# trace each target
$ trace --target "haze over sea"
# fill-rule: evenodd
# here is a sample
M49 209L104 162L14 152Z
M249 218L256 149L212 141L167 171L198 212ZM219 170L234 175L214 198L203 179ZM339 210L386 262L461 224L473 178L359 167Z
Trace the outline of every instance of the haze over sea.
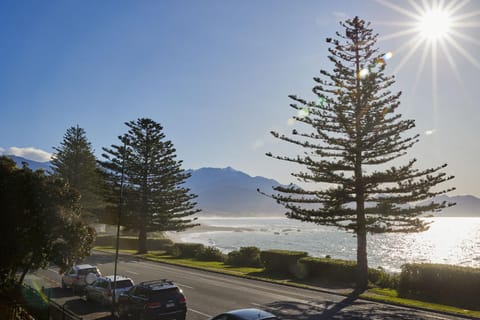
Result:
M240 228L232 231L194 232L181 234L181 240L185 242L195 242L216 247L226 253L247 246L255 246L261 249L282 249L308 252L310 256L321 257L328 255L334 258L352 260L356 260L356 239L354 235L335 228L316 225L282 217L270 218L249 218L198 218L201 224L210 226ZM426 262L476 267L480 267L480 218L454 217L436 217L427 219L432 222L428 231L408 234L384 234L368 235L368 251L369 267L382 267L388 271L399 271L402 264L413 262L421 263Z

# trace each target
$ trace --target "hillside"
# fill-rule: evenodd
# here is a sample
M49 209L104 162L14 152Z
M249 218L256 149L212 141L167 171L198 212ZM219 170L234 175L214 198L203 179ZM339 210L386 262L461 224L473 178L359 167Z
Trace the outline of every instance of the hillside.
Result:
M267 193L273 192L272 186L280 185L278 181L259 176L253 177L243 172L228 167L226 168L202 168L195 170L186 170L191 173L191 177L185 184L194 194L198 195L197 202L202 211L199 215L224 216L280 216L285 213L285 209L273 200L258 193L257 188ZM436 197L435 202L445 201L456 203L456 205L434 214L434 216L445 217L480 217L480 199L470 195L459 195L457 196L446 196ZM18 166L22 166L22 162L26 162L33 170L42 169L50 171L50 162L38 162L15 156L9 156L16 161Z

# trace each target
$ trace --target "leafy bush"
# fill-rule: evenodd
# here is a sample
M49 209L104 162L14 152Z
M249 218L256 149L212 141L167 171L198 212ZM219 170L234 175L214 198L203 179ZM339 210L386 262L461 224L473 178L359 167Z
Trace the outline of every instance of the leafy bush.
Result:
M198 253L195 258L202 261L223 261L225 260L225 256L218 248L209 246L205 248Z
M260 259L263 265L267 271L280 274L287 275L292 275L294 276L297 272L297 262L298 260L307 256L307 252L296 251L278 250L269 250L265 251L260 251Z
M438 264L428 264L407 264L403 265L400 277L399 290L400 297L416 298L437 303L442 303L459 307L480 310L480 268L475 268Z
M304 270L303 277L310 279L316 279L326 281L332 283L351 284L355 283L356 279L357 266L355 261L326 258L305 257L299 260L300 270ZM380 268L378 269L369 268L368 273L368 278L369 282L382 287L396 288L398 282L396 275L390 275Z
M256 247L252 246L250 247L242 247L237 251L233 251L229 253L226 262L232 266L241 267L261 267L262 265L260 258L260 250Z
M205 246L203 244L195 243L175 243L167 252L174 257L179 258L194 258L198 256L205 250Z

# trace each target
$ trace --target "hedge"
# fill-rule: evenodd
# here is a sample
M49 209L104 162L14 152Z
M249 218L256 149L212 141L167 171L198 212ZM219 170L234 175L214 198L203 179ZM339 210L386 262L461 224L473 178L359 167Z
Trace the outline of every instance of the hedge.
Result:
M209 246L200 251L195 257L197 259L201 261L217 261L222 262L224 261L226 257L218 248L211 246Z
M308 253L300 251L276 250L268 250L260 252L260 259L263 265L267 271L284 275L290 275L294 276L297 272L297 264L298 260L308 255Z
M237 267L261 267L262 265L260 258L260 249L251 245L250 247L242 247L237 251L233 251L229 253L226 262L231 265Z
M304 257L298 261L301 278L312 279L326 281L333 283L354 284L356 280L357 266L355 261L326 258ZM378 269L368 268L368 280L373 283L382 287L396 288L396 283L395 276L387 274L383 269Z
M423 300L477 310L480 310L480 269L476 268L455 266L451 265L421 263L423 264L406 264L402 266L402 270L400 276L399 291L399 295L403 297L416 298Z
M175 243L174 245L169 248L167 252L174 257L179 258L194 258L201 255L204 250L205 250L205 246L203 244L197 243Z

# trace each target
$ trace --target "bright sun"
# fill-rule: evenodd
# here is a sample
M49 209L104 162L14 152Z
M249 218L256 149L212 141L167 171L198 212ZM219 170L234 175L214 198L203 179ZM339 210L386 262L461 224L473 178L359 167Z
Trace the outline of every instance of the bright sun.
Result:
M423 13L418 22L418 29L422 37L434 41L438 39L443 38L449 33L452 21L449 13L445 10L437 8L429 10Z

